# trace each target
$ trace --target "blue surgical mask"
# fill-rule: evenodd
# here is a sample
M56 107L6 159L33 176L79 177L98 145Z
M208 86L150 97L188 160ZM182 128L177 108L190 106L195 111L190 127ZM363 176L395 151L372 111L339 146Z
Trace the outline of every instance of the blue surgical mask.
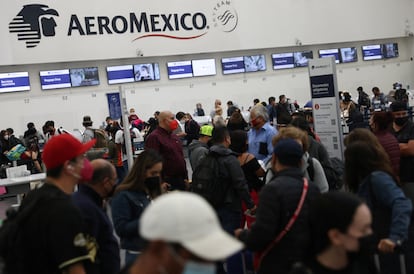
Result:
M215 274L216 272L216 268L215 263L202 262L198 262L191 260L184 260L170 244L169 249L173 257L177 262L178 263L183 266L183 270L181 274Z
M185 263L184 268L182 274L212 274L216 273L216 268L214 263L202 263L189 260Z

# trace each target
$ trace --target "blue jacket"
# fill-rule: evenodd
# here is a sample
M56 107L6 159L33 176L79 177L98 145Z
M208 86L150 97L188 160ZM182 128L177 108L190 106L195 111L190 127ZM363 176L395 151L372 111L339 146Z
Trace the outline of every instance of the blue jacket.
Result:
M72 195L72 199L75 205L79 208L86 225L87 232L96 239L98 246L98 250L94 266L98 269L98 273L105 274L118 273L120 269L119 245L113 234L113 227L103 207L103 199L93 189L85 185L81 184L77 192Z
M139 223L141 215L144 209L150 204L150 200L146 193L138 191L125 190L116 194L113 198L111 204L113 224L116 232L120 239L121 248L136 251L141 251L144 245L144 241L139 234Z
M397 243L406 240L408 237L408 231L412 210L412 205L410 200L406 198L402 190L398 187L396 183L390 175L381 171L374 171L369 176L364 179L359 188L358 195L366 201L373 214L373 227L374 233L380 234L384 224L378 223L377 218L385 215L387 210L390 211L391 220L387 220L389 225L389 235L377 235L381 238L386 237ZM379 214L377 215L378 210L380 210Z

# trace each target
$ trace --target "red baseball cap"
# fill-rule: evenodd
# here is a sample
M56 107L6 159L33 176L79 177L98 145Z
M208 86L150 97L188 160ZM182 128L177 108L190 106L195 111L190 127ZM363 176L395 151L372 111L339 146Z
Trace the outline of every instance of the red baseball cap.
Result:
M53 137L45 144L42 156L42 159L47 169L52 169L62 165L66 162L65 161L71 160L78 156L83 154L94 146L96 142L96 139L92 139L92 140L84 144L70 134L61 134Z

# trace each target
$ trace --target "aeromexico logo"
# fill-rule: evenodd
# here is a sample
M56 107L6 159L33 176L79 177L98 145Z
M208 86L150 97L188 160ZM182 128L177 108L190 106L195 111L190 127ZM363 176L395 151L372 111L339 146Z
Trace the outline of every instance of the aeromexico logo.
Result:
M34 4L29 5L25 5L9 24L9 29L10 33L17 33L17 37L19 41L24 41L27 48L32 48L36 47L39 43L42 36L55 36L55 31L56 23L53 16L59 16L58 12L53 9L49 9L48 5Z
M201 11L194 12L153 14L145 12L138 13L132 12L127 15L105 16L79 16L76 14L72 14L66 27L67 32L67 36L87 36L126 34L139 34L131 41L153 37L184 40L199 38L207 34L210 29L209 20L205 13ZM36 47L39 43L42 36L55 36L55 31L56 23L53 16L59 16L58 12L54 9L49 9L49 6L38 4L25 5L25 6L9 24L10 33L17 33L18 40L24 41L27 48L31 48ZM230 0L225 1L220 1L215 4L209 17L212 22L214 27L224 32L232 32L237 27L238 19L237 13L233 7Z

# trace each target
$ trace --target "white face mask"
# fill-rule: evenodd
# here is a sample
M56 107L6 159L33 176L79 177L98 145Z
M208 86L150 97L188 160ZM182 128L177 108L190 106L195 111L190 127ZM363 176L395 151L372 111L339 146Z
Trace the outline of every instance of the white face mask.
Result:
M9 139L9 135L4 135L4 139L7 140Z

